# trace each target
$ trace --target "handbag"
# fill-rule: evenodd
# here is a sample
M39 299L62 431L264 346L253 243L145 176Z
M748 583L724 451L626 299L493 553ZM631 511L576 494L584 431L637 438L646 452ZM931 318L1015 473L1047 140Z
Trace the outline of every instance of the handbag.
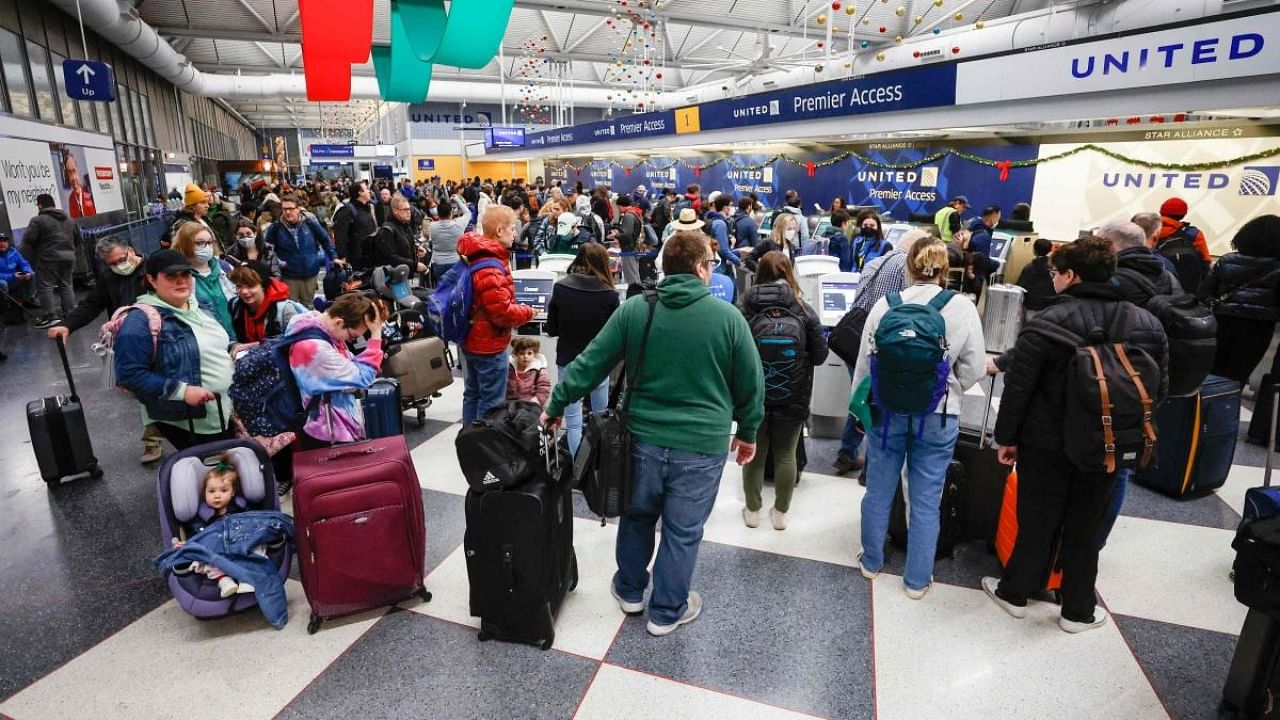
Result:
M860 349L862 337L869 314L868 308L857 305L857 296L855 296L855 306L848 310L828 335L828 348L850 366L856 365ZM866 283L859 282L860 289L873 285L887 263L883 261Z
M631 455L633 439L627 425L627 416L631 399L642 371L658 298L655 288L646 287L643 292L648 305L648 315L635 370L628 379L625 367L611 394L608 406L604 412L590 415L584 429L582 441L574 459L574 482L582 491L590 510L600 516L602 526L607 518L621 517L628 511L634 487L634 473ZM627 391L620 408L617 404L625 381Z

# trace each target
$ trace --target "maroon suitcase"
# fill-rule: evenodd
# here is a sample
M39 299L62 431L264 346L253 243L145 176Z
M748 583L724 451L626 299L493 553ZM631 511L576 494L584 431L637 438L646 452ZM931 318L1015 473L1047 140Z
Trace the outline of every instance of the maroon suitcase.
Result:
M294 454L294 499L295 537L303 587L312 612L308 632L314 634L325 619L397 603L417 594L429 602L431 595L424 589L425 533L421 489L403 436L394 436Z

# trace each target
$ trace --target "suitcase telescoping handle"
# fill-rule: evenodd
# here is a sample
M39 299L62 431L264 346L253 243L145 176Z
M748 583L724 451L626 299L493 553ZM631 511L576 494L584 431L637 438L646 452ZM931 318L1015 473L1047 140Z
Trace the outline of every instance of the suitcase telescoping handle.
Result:
M1277 432L1278 415L1280 415L1280 381L1273 386L1272 405L1269 432L1267 443L1267 452L1264 475L1264 487L1270 487L1274 463L1275 447Z
M224 429L227 425L222 403L221 395L218 393L214 393L214 397L217 407L220 423ZM192 435L195 435L194 420L191 411L190 406L188 406L187 415L189 430Z
M979 449L986 449L993 442L993 438L989 433L988 428L990 420L992 404L994 401L994 396L996 376L992 375L990 378L990 385L985 400L985 408L980 432L978 445Z
M56 336L56 342L67 381L70 387L70 399L75 402L79 402L79 398L74 383L64 342L61 336Z

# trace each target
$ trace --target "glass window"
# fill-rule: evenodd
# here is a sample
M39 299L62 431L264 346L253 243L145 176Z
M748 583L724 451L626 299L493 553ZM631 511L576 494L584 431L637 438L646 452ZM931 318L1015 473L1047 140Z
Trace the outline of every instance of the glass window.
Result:
M137 92L130 91L133 113L139 145L150 145L149 135L144 121L143 110L143 105L141 97Z
M26 73L21 41L17 35L9 31L0 29L0 59L3 63L3 73L9 96L11 112L16 115L33 116L33 105Z
M121 115L121 125L124 131L124 137L129 144L136 144L137 140L133 122L133 112L129 92L124 86L118 85L117 90L117 102L119 106Z
M147 144L153 147L159 146L156 139L152 118L149 99L145 96L140 96L140 99L144 130L144 134Z
M76 101L67 96L64 86L63 63L66 58L57 53L51 52L50 55L55 91L61 107L61 113L64 124L91 128L92 124L88 120L82 121L77 111Z
M49 69L49 60L48 53L45 48L32 42L28 41L27 48L32 80L39 116L43 120L56 123L60 122L55 94L55 90Z
M117 92L116 99L110 105L112 109L111 120L113 127L113 137L118 141L123 142L127 140L126 126L124 112L125 105L124 96L124 89L122 85L117 85Z
M106 124L105 117L105 113L98 115L94 106L95 103L87 101L78 101L77 103L81 119L81 125L86 129L101 132L109 133L109 125L106 129L102 126Z

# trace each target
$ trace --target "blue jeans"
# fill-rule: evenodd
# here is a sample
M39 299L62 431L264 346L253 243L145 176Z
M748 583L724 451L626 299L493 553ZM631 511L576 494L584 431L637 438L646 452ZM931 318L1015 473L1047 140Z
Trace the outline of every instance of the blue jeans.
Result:
M584 420L583 410L581 401L565 405L563 415L568 445L571 455L575 455L580 444L583 432ZM590 392L590 402L593 414L602 412L608 403L609 389L609 380L607 376L600 384ZM563 377L566 366L558 366L558 377Z
M505 404L509 361L507 354L502 352L492 355L478 355L463 350L462 354L465 359L465 378L462 419L464 424L470 424L491 409Z
M843 433L840 451L844 453L849 459L856 459L858 456L858 451L864 438L864 434L857 426L855 417L850 413L847 418L845 427ZM846 365L851 381L854 374L854 367Z
M900 483L904 460L908 469L909 523L907 558L904 583L909 589L922 590L931 583L940 523L940 503L946 474L959 433L958 416L935 414L924 420L923 434L919 437L920 422L919 418L897 415L875 429L867 442L867 486L861 509L862 566L872 572L878 572L884 564L884 548L893 496ZM885 431L888 435L887 444L882 439Z
M653 588L649 602L649 619L657 625L674 624L685 612L693 573L705 524L713 508L727 454L705 454L660 447L636 440L633 448L635 484L630 507L620 522L616 547L617 572L612 580L617 593L628 602L640 602L651 578L647 568L654 553L656 523L662 519L662 537L653 571Z
M1114 480L1115 484L1112 497L1106 515L1103 520L1098 532L1098 548L1102 549L1105 545L1123 505L1129 482L1135 472L1131 469L1124 469L1116 471Z

